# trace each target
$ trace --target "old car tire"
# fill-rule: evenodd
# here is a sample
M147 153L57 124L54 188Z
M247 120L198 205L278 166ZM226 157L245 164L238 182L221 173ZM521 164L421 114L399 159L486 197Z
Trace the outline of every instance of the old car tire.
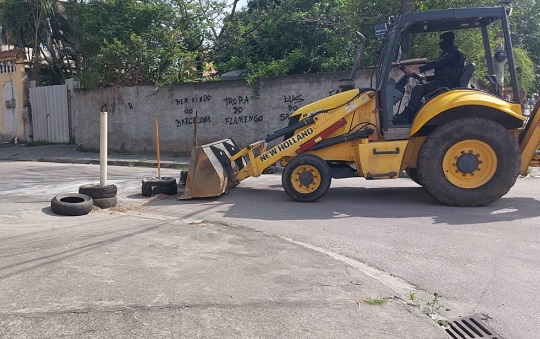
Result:
M155 194L159 194L161 193L169 195L176 195L178 191L177 183L175 178L167 177L163 177L161 178L146 178L142 181L141 194L144 196L149 197Z
M485 206L499 199L508 192L515 182L519 173L520 155L517 143L510 133L501 125L491 120L482 118L467 118L449 122L435 129L427 138L421 148L418 158L418 169L421 180L429 194L443 204L455 206Z
M150 197L152 194L152 186L143 184L141 188L141 194L146 197Z
M301 154L292 159L285 167L282 174L282 184L286 193L295 200L301 202L312 202L317 200L326 194L330 186L332 177L330 168L327 162L315 155L309 154Z
M115 207L117 204L117 198L115 195L114 197L97 199L93 199L93 205L98 207L102 209L106 209L108 208Z
M406 168L405 171L409 178L419 185L422 186L423 186L418 174L418 170L415 168Z
M164 186L157 186L153 188L153 193L156 194L162 193L168 195L173 195L177 194L178 188L178 187L175 183L174 185Z
M142 184L144 185L157 186L167 186L176 185L176 179L171 177L160 177L162 178L156 177L149 177L151 178L146 178L142 180Z
M75 216L86 215L92 210L93 206L93 199L87 195L81 194L62 194L54 197L51 201L51 208L53 212L57 214L71 216Z
M89 196L93 199L97 199L110 198L117 196L117 186L113 184L107 185L102 186L97 184L86 184L79 187L79 193L84 194Z

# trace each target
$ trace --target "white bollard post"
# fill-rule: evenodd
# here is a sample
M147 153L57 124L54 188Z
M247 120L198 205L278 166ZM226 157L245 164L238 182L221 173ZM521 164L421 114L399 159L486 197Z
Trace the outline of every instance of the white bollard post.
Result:
M102 111L100 114L100 186L107 186L107 112Z

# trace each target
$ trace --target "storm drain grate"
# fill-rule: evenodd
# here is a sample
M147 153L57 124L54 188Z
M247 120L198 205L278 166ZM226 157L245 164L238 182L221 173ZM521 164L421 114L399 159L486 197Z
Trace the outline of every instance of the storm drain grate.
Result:
M474 315L472 316L462 317L458 319L449 321L448 323L443 326L447 334L451 336L454 339L467 339L476 338L499 339L504 339L499 335L489 326L482 320L482 316L478 315Z

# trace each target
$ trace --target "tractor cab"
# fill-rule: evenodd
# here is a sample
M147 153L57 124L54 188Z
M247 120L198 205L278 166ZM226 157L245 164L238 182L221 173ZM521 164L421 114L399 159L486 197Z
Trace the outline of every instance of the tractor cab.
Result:
M518 128L524 122L516 115L521 115L520 103L523 96L519 89L508 21L511 8L497 7L495 8L465 8L406 13L384 25L384 29L379 31L383 37L383 45L376 65L375 78L380 128L386 139L393 139L394 134L401 138L404 129L410 130L411 134L426 135L436 126L448 120L466 116L468 108L479 102L472 94L468 95L469 100L458 105L450 104L456 100L455 92L472 91L504 100L509 109L506 113L516 116L515 120L495 109L479 109L476 113L482 115L493 113L491 118L510 128ZM406 91L420 83L419 79L408 81L411 76L403 73L406 62L401 60L403 51L405 46L417 47L411 54L421 53L420 58L429 53L434 59L440 52L437 45L440 33L453 31L459 39L482 37L484 53L480 61L476 55L476 65L469 56L465 61L465 66L459 75L459 84L452 88L440 88L425 96L422 106L418 110L412 124L398 125L393 124L393 117L401 112L409 100ZM477 88L469 85L473 74L484 79L484 85ZM507 88L503 86L503 69L506 65L512 87ZM500 45L496 52L492 50L492 46Z

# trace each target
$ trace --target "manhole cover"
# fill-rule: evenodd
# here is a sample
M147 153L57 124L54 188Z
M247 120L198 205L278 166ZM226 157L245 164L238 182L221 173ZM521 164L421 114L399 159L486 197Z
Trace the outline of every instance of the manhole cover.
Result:
M461 317L451 321L443 326L447 334L451 336L454 339L486 338L489 339L503 339L503 337L498 334L488 325L486 323L481 315L471 315L473 316Z

